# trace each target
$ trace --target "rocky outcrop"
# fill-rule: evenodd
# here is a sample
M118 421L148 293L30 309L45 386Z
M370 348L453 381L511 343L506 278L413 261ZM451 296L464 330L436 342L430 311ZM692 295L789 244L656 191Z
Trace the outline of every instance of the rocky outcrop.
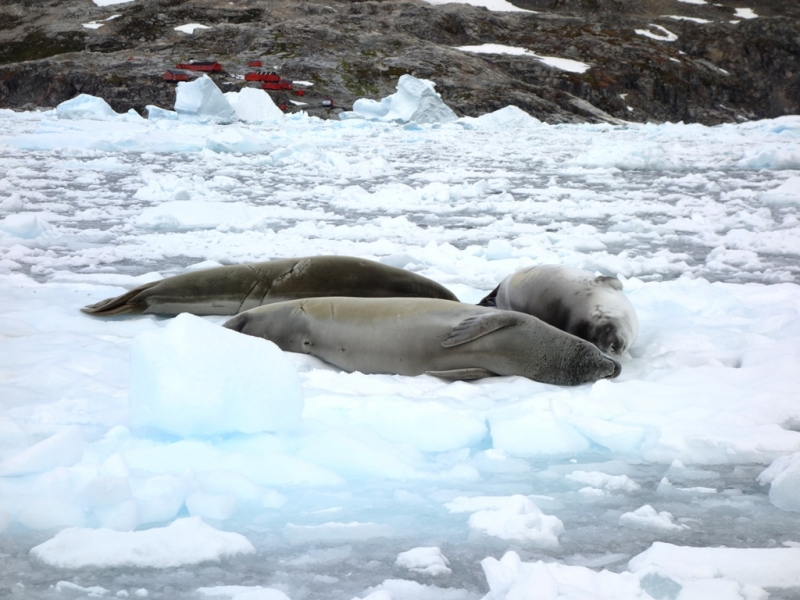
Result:
M64 0L50 5L24 0L0 6L0 107L51 107L82 92L103 97L116 111L141 110L148 104L172 107L175 85L161 81L164 70L186 60L212 58L222 63L227 71L213 77L223 91L241 88L248 60L258 58L286 78L313 82L312 93L301 99L280 93L275 102L287 104L325 117L335 112L321 106L322 97L332 97L338 107L349 109L358 97L378 99L393 93L399 76L406 73L436 82L436 90L459 115L474 116L512 104L547 122L615 121L619 119L714 123L800 113L800 9L793 0L763 0L754 7L758 17L736 16L740 3L690 4L673 0L513 0L516 7L534 12L497 12L462 4L431 5L421 0L388 0L307 2L242 0L233 5L224 0L139 0L101 8L85 0ZM528 50L537 56L465 52L456 47L495 44ZM540 57L557 57L587 64L585 72L563 70ZM210 26L187 35L174 28L191 22Z

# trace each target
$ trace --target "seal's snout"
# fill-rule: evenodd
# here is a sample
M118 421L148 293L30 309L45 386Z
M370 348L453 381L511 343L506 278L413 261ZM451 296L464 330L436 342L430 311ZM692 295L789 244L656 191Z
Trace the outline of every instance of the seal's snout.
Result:
M609 362L612 369L612 373L605 378L615 378L619 376L621 372L622 367L620 362L610 357L604 357Z

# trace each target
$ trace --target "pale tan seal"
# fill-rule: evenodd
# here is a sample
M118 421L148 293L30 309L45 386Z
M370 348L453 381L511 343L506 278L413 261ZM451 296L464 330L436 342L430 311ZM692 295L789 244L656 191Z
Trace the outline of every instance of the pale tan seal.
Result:
M598 276L586 271L557 265L543 265L523 269L505 278L500 285L480 302L480 306L495 306L500 309L518 311L538 317L549 324L593 343L604 352L620 355L629 349L637 338L639 325L634 308L623 292L623 285L616 277Z
M621 368L617 361L603 354L595 345L551 326L532 316L438 299L362 298L330 297L291 301L267 305L244 312L227 321L224 326L242 333L270 340L286 351L310 354L347 371L358 371L369 374L432 375L455 379L475 379L497 375L515 375L557 385L574 385L617 376Z
M425 297L456 300L455 296L447 289L434 281L406 270L359 258L342 256L314 256L302 258L292 258L247 264L226 266L186 273L140 286L124 294L81 308L84 313L100 316L110 316L124 314L151 314L171 316L184 312L200 315L232 315L262 305L294 299L328 296L378 297Z

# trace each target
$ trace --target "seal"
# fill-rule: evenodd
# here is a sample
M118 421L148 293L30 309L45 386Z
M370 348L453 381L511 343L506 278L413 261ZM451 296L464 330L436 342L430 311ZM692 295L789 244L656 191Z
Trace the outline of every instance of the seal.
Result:
M270 340L286 351L310 354L344 370L373 374L395 374L411 376L426 374L452 379L468 380L499 375L518 375L540 382L561 385L574 385L618 376L622 367L616 360L605 355L593 344L549 325L529 315L437 299L328 297L289 301L251 309L226 321L225 327L245 334Z
M456 297L446 288L434 281L406 270L365 259L342 256L315 256L302 258L291 258L255 263L217 267L178 275L140 286L124 294L89 305L81 309L85 313L98 316L110 316L128 314L150 314L172 316L185 312L197 315L232 315L262 305L294 299L331 296L376 297L429 297L456 301Z
M623 292L623 285L616 277L596 276L587 271L556 265L543 265L523 269L507 277L487 296L480 302L479 306L494 306L500 309L517 311L532 315L560 329L593 343L604 352L620 355L629 349L638 335L638 321L634 308Z

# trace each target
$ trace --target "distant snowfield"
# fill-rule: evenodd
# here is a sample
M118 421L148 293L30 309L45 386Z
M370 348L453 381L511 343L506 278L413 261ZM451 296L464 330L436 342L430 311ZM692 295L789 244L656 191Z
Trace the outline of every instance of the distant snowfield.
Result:
M129 3L135 0L92 0L96 5L102 7L115 5Z
M485 44L473 46L462 46L455 48L467 52L493 54L504 54L524 56L530 56L549 66L565 71L577 73L583 73L591 67L588 64L578 61L556 57L541 56L527 49L496 44Z
M493 11L504 12L519 12L534 13L536 12L520 8L505 0L426 0L426 2L434 5L453 4L466 4L474 6L483 7Z
M0 113L0 582L48 600L84 594L174 598L452 600L590 597L610 600L689 597L740 600L766 597L766 589L798 594L800 453L800 116L711 127L679 124L547 125L512 106L478 118L454 118L429 83L407 80L391 98L337 122L277 113L258 90L231 98L199 80L181 87L181 113L151 108L150 119L114 113L103 101L83 96L44 113ZM556 263L620 277L640 319L641 332L617 379L565 389L510 376L467 382L341 372L321 362L218 327L225 318L90 318L78 308L158 278L207 266L317 254L357 255L412 270L447 285L464 302L476 302L508 274L531 264Z
M98 29L104 25L106 21L109 21L117 18L121 16L120 14L116 14L104 19L97 21L92 21L88 23L84 23L83 26L84 28L93 29Z
M689 21L700 24L707 24L713 22L706 19L676 15L663 15L667 18L670 18L676 20L682 20Z
M735 8L735 16L739 18L748 19L753 19L758 17L754 10L749 8Z
M650 28L657 31L636 29L635 33L655 40L671 42L677 40L678 36L662 26L654 24L650 24Z
M196 23L192 23L184 25L175 27L174 30L179 31L183 33L192 34L197 30L207 29L211 27L204 25Z

